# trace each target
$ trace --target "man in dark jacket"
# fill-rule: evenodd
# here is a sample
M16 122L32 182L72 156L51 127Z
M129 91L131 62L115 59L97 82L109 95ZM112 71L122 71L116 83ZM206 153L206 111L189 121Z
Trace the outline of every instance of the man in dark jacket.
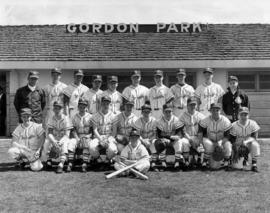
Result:
M15 107L18 114L19 115L22 108L30 108L32 112L32 120L37 123L42 123L42 112L44 108L45 104L45 94L44 90L38 87L37 84L39 77L39 72L35 71L30 71L28 75L28 84L25 86L18 89L15 95L14 104ZM22 123L22 121L20 117L19 118L19 122Z
M250 108L250 105L248 97L243 91L239 89L238 82L238 78L235 76L230 76L229 79L229 86L226 93L223 95L222 100L222 104L223 110L225 114L231 122L238 120L238 112L240 107L246 107Z
M5 135L6 125L5 123L6 119L6 94L5 94L3 89L0 85L0 136L4 136Z

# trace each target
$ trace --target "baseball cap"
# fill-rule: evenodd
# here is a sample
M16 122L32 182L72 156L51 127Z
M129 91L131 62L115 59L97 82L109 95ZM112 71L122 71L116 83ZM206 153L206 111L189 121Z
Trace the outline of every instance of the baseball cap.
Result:
M37 78L38 80L39 76L39 72L35 71L30 71L28 77L31 78Z
M186 75L186 70L184 68L180 68L177 73L177 75Z
M93 75L92 77L92 81L102 81L102 76L100 75Z
M161 70L156 70L154 74L156 76L162 76L163 78L163 71Z
M139 132L135 129L132 129L130 133L130 136L140 136Z
M164 104L163 107L164 112L165 111L170 110L174 109L173 108L172 104Z
M189 97L187 100L187 104L189 105L190 104L197 104L197 99L194 97Z
M104 96L101 98L101 102L107 102L105 101L110 102L111 102L111 98L108 96Z
M60 68L55 68L51 70L51 73L55 73L62 74L62 72Z
M131 76L133 77L134 76L139 76L140 78L141 74L141 71L139 70L135 70L133 71Z
M86 105L88 105L88 101L85 99L79 99L78 104L79 105L80 104L88 106Z
M210 107L211 109L216 108L221 109L221 104L219 103L212 103Z
M145 103L141 108L142 111L146 110L150 110L151 111L152 110L150 104Z
M118 82L118 77L116 76L108 76L107 79L108 82Z
M209 73L213 74L214 73L214 69L212 68L208 68L210 67L206 68L205 68L203 72L204 73Z
M30 108L23 108L20 110L20 114L23 115L31 115L32 113Z
M124 103L124 105L130 105L134 106L135 102L134 104L134 101L132 101L126 100Z
M233 81L238 81L238 80L237 76L229 76L229 82L235 80Z
M239 110L239 114L240 114L244 113L249 114L249 109L246 107L240 107Z
M84 74L83 70L79 69L80 70L76 70L74 71L74 75L80 76L78 75L83 76L84 76Z
M56 100L53 104L54 108L55 106L63 108L63 104L61 102L57 101Z

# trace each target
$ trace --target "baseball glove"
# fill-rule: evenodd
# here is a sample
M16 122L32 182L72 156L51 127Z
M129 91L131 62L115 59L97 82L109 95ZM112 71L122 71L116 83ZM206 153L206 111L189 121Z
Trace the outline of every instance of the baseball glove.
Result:
M58 144L54 144L51 149L49 154L49 158L55 159L59 157L61 152L61 148Z
M154 144L155 146L155 150L156 148L157 153L159 153L163 152L166 148L168 144L166 139L157 139Z
M127 137L122 135L117 135L116 137L116 141L121 144L125 146L129 144L129 141Z
M224 159L224 152L222 146L218 145L216 145L214 149L214 152L212 153L212 157L214 161L220 161Z
M248 157L249 151L248 147L243 144L239 145L234 144L232 147L233 152L232 153L232 161L233 163L237 163L240 159L242 157L244 157L246 160Z

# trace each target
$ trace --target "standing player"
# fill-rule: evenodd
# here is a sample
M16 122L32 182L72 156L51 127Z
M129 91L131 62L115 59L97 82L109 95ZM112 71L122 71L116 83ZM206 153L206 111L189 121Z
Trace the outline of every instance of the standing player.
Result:
M251 170L255 172L258 172L257 163L257 159L260 155L260 146L258 142L257 141L258 136L258 132L260 128L256 122L256 121L249 119L249 109L246 107L241 107L239 110L239 121L234 122L232 125L231 132L230 131L232 145L237 147L236 150L242 145L248 148L249 152L251 153L252 161L252 166ZM247 164L248 159L244 159L243 163L245 167Z
M139 117L141 114L141 108L145 103L145 102L148 98L149 90L148 88L142 85L140 85L141 77L141 71L135 69L131 76L132 84L124 89L123 93L122 93L124 98L130 101L133 101L135 104L133 111L134 114Z
M189 143L187 139L182 137L185 135L184 130L184 124L180 122L180 120L175 116L174 116L172 112L173 108L171 104L165 104L163 107L163 115L161 119L157 121L157 138L158 138L155 142L155 146L157 149L158 144L161 140L163 144L164 143L165 150L161 151L157 150L153 150L152 159L152 168L157 171L156 164L156 163L158 159L158 154L162 165L162 170L163 170L167 167L166 160L166 148L171 145L174 149L175 153L175 166L174 164L175 169L179 169L180 168L180 164L184 163L183 153L188 153L189 151Z
M82 84L82 82L84 74L82 70L76 70L74 73L74 83L73 83L67 86L63 92L64 94L64 98L65 114L69 115L71 119L78 111L78 102L80 98L84 96L84 95L88 90L89 88Z
M119 114L120 112L120 108L123 102L122 94L117 91L118 83L118 77L116 76L108 76L107 80L108 88L108 89L104 91L101 95L102 96L106 96L110 97L111 101L110 106L110 111L111 111L115 114Z
M101 109L97 113L92 116L91 121L93 128L94 137L96 137L89 143L90 154L93 159L99 159L101 150L106 149L107 162L108 161L110 161L118 152L117 147L117 143L115 139L116 133L114 130L113 126L115 125L116 121L116 115L111 111L109 109L111 101L111 98L107 96L103 96L101 99Z
M92 78L92 88L91 88L85 93L84 98L88 101L89 105L88 108L88 112L91 114L95 114L99 109L99 97L103 92L100 88L102 84L102 76L100 75L93 75Z
M48 84L44 89L46 97L46 108L45 123L44 127L46 125L50 117L51 118L53 115L53 104L56 100L57 101L64 103L64 97L63 90L68 86L60 81L62 73L61 69L59 68L55 68L51 70L52 83Z
M178 70L177 75L178 83L177 83L171 87L171 91L174 96L174 99L172 103L174 108L174 115L175 115L179 118L185 110L187 106L187 99L190 97L194 96L194 92L195 92L193 87L189 85L185 82L186 74L186 70L184 69L179 69L179 72Z
M228 119L228 118L222 115L221 114L221 104L217 103L213 103L212 105L211 103L211 115L210 115L204 119L199 123L199 140L202 141L205 150L203 162L202 167L203 165L203 169L207 169L209 166L209 160L213 152L214 152L215 146L220 146L223 148L224 156L224 165L227 170L228 168L230 159L232 151L232 146L230 141L229 140L229 135L231 127L231 123Z
M204 73L205 82L197 87L196 92L195 90L195 95L198 99L199 103L199 111L203 113L206 116L210 115L210 112L209 112L211 104L213 103L217 103L224 93L224 91L220 85L216 83L213 82L213 74L214 70L211 68L206 68L203 73Z
M222 97L222 104L223 110L224 112L231 122L238 120L238 112L240 107L248 107L248 109L250 105L248 97L242 90L241 91L238 85L238 78L235 76L230 76L229 79L229 86L227 90L228 90Z
M149 95L150 104L152 109L152 114L157 120L161 118L163 113L163 112L162 108L164 104L171 102L173 99L173 95L168 87L166 87L163 83L163 71L159 70L157 70L154 75L154 79L156 84L154 87L150 88Z
M197 99L194 97L192 97L187 99L187 111L184 112L180 118L180 120L185 126L185 136L188 140L191 146L194 151L198 156L197 162L201 164L201 156L203 152L203 148L200 146L202 146L198 136L198 132L199 124L205 117L201 112L196 111L197 105Z
M27 108L22 108L20 114L23 123L18 125L12 134L13 138L12 139L12 147L8 151L9 155L14 159L18 161L22 170L26 165L26 164L30 163L30 167L33 171L37 171L42 169L42 164L40 160L39 160L41 152L42 147L45 139L44 133L44 129L43 129L41 124L38 124L31 121L31 109Z
M91 119L92 115L91 114L87 112L88 103L85 99L80 99L78 103L78 108L79 112L72 118L72 123L73 127L72 134L74 138L72 139L71 139L73 147L69 149L68 154L68 163L67 172L69 172L72 170L74 158L74 154L79 154L74 152L78 151L82 151L82 160L81 171L86 173L87 169L87 164L89 161L89 143L91 142L92 132L92 128L90 127Z
M116 141L118 142L118 146L117 144L119 154L120 154L124 147L128 144L129 138L130 133L133 127L136 120L137 120L137 116L131 112L134 106L134 102L129 101L125 101L124 104L124 111L117 115L116 120L116 122L113 128L115 128L114 132L116 132Z

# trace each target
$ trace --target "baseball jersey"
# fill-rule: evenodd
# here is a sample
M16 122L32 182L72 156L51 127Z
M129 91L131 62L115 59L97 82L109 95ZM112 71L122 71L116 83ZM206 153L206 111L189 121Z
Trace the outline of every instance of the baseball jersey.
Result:
M105 96L109 96L111 98L110 109L113 113L117 114L120 113L120 108L122 104L122 102L123 102L121 93L120 93L117 91L111 92L113 91L107 90L105 90L101 95L101 97Z
M195 92L193 87L187 84L185 84L182 86L178 85L180 84L175 84L170 88L173 95L174 95L174 99L172 103L174 107L179 109L183 109L187 107L187 99L190 97L194 96L194 92Z
M143 158L149 159L150 157L147 150L144 145L141 144L141 142L138 142L138 144L134 149L130 144L126 146L125 147L122 151L121 153L121 157L122 157L129 160L139 160Z
M134 124L134 128L138 130L140 134L140 136L144 139L152 139L156 137L156 133L157 123L156 119L154 117L150 116L148 121L146 122L143 117L141 117L136 120Z
M44 134L44 129L42 128L42 124L38 124L33 122L30 122L29 126L27 127L22 124L19 124L16 128L12 134L12 135L16 142L29 148L32 150L37 150L40 146L39 142L40 143L42 142L38 141L38 138Z
M97 128L98 133L101 135L111 136L113 131L113 125L115 125L117 120L116 117L116 115L111 111L104 115L101 111L98 112L92 116L91 121L92 126L93 124L93 128Z
M137 116L136 115L132 113L127 117L123 111L122 113L118 114L116 118L117 132L117 134L120 134L126 136L130 137L129 136L129 135L133 127L136 120L137 120Z
M74 117L72 119L72 124L78 135L80 137L84 135L88 135L90 133L91 119L92 115L90 113L86 112L84 116L82 116L78 113L76 113Z
M205 83L198 86L195 92L195 96L200 99L201 102L200 107L200 111L209 111L210 109L210 105L213 103L217 103L219 98L224 94L224 91L220 85L213 82L209 85L205 84Z
M145 104L145 100L148 98L149 90L148 88L142 85L139 85L135 87L133 85L129 85L131 86L126 87L122 93L122 94L124 98L130 101L134 101L134 108L133 110L134 112L138 117L141 113L141 107Z
M56 101L63 103L63 92L67 85L61 82L59 82L56 84L51 83L46 86L44 90L45 91L46 99L46 104L48 109L52 110L53 108L53 103Z
M260 128L256 121L249 119L248 120L246 124L247 125L243 125L238 121L237 121L232 124L232 129L231 127L230 134L235 137L236 137L236 142L241 143L245 140L251 136L251 134L256 132L259 131Z
M220 119L216 121L213 119L211 115L207 117L200 121L199 125L203 128L207 130L207 138L215 142L217 142L223 139L224 137L224 132L229 131L232 126L230 120L226 117L222 115L220 115Z
M157 127L160 131L161 129L161 136L171 136L176 134L176 130L180 128L184 127L184 125L176 116L172 115L171 119L169 121L165 119L165 118L163 115L161 119L157 121Z
M90 89L81 83L79 86L72 83L65 88L63 92L69 99L69 109L75 109L75 111L77 111L78 103L79 99L84 96L84 94Z
M85 98L88 102L89 103L88 110L89 113L94 114L99 110L99 97L103 92L103 91L99 89L100 90L96 91L91 88L92 89L90 89L84 94L83 98Z
M65 133L67 130L71 130L73 128L69 118L66 115L62 114L60 119L57 119L55 116L55 115L51 118L49 119L48 124L48 128L51 129L52 129L53 133L52 133L56 140L60 140L65 134Z
M203 120L206 117L203 114L197 111L192 115L186 111L185 111L180 118L180 121L186 126L184 127L186 132L189 136L197 136L198 134L198 132L199 122Z

